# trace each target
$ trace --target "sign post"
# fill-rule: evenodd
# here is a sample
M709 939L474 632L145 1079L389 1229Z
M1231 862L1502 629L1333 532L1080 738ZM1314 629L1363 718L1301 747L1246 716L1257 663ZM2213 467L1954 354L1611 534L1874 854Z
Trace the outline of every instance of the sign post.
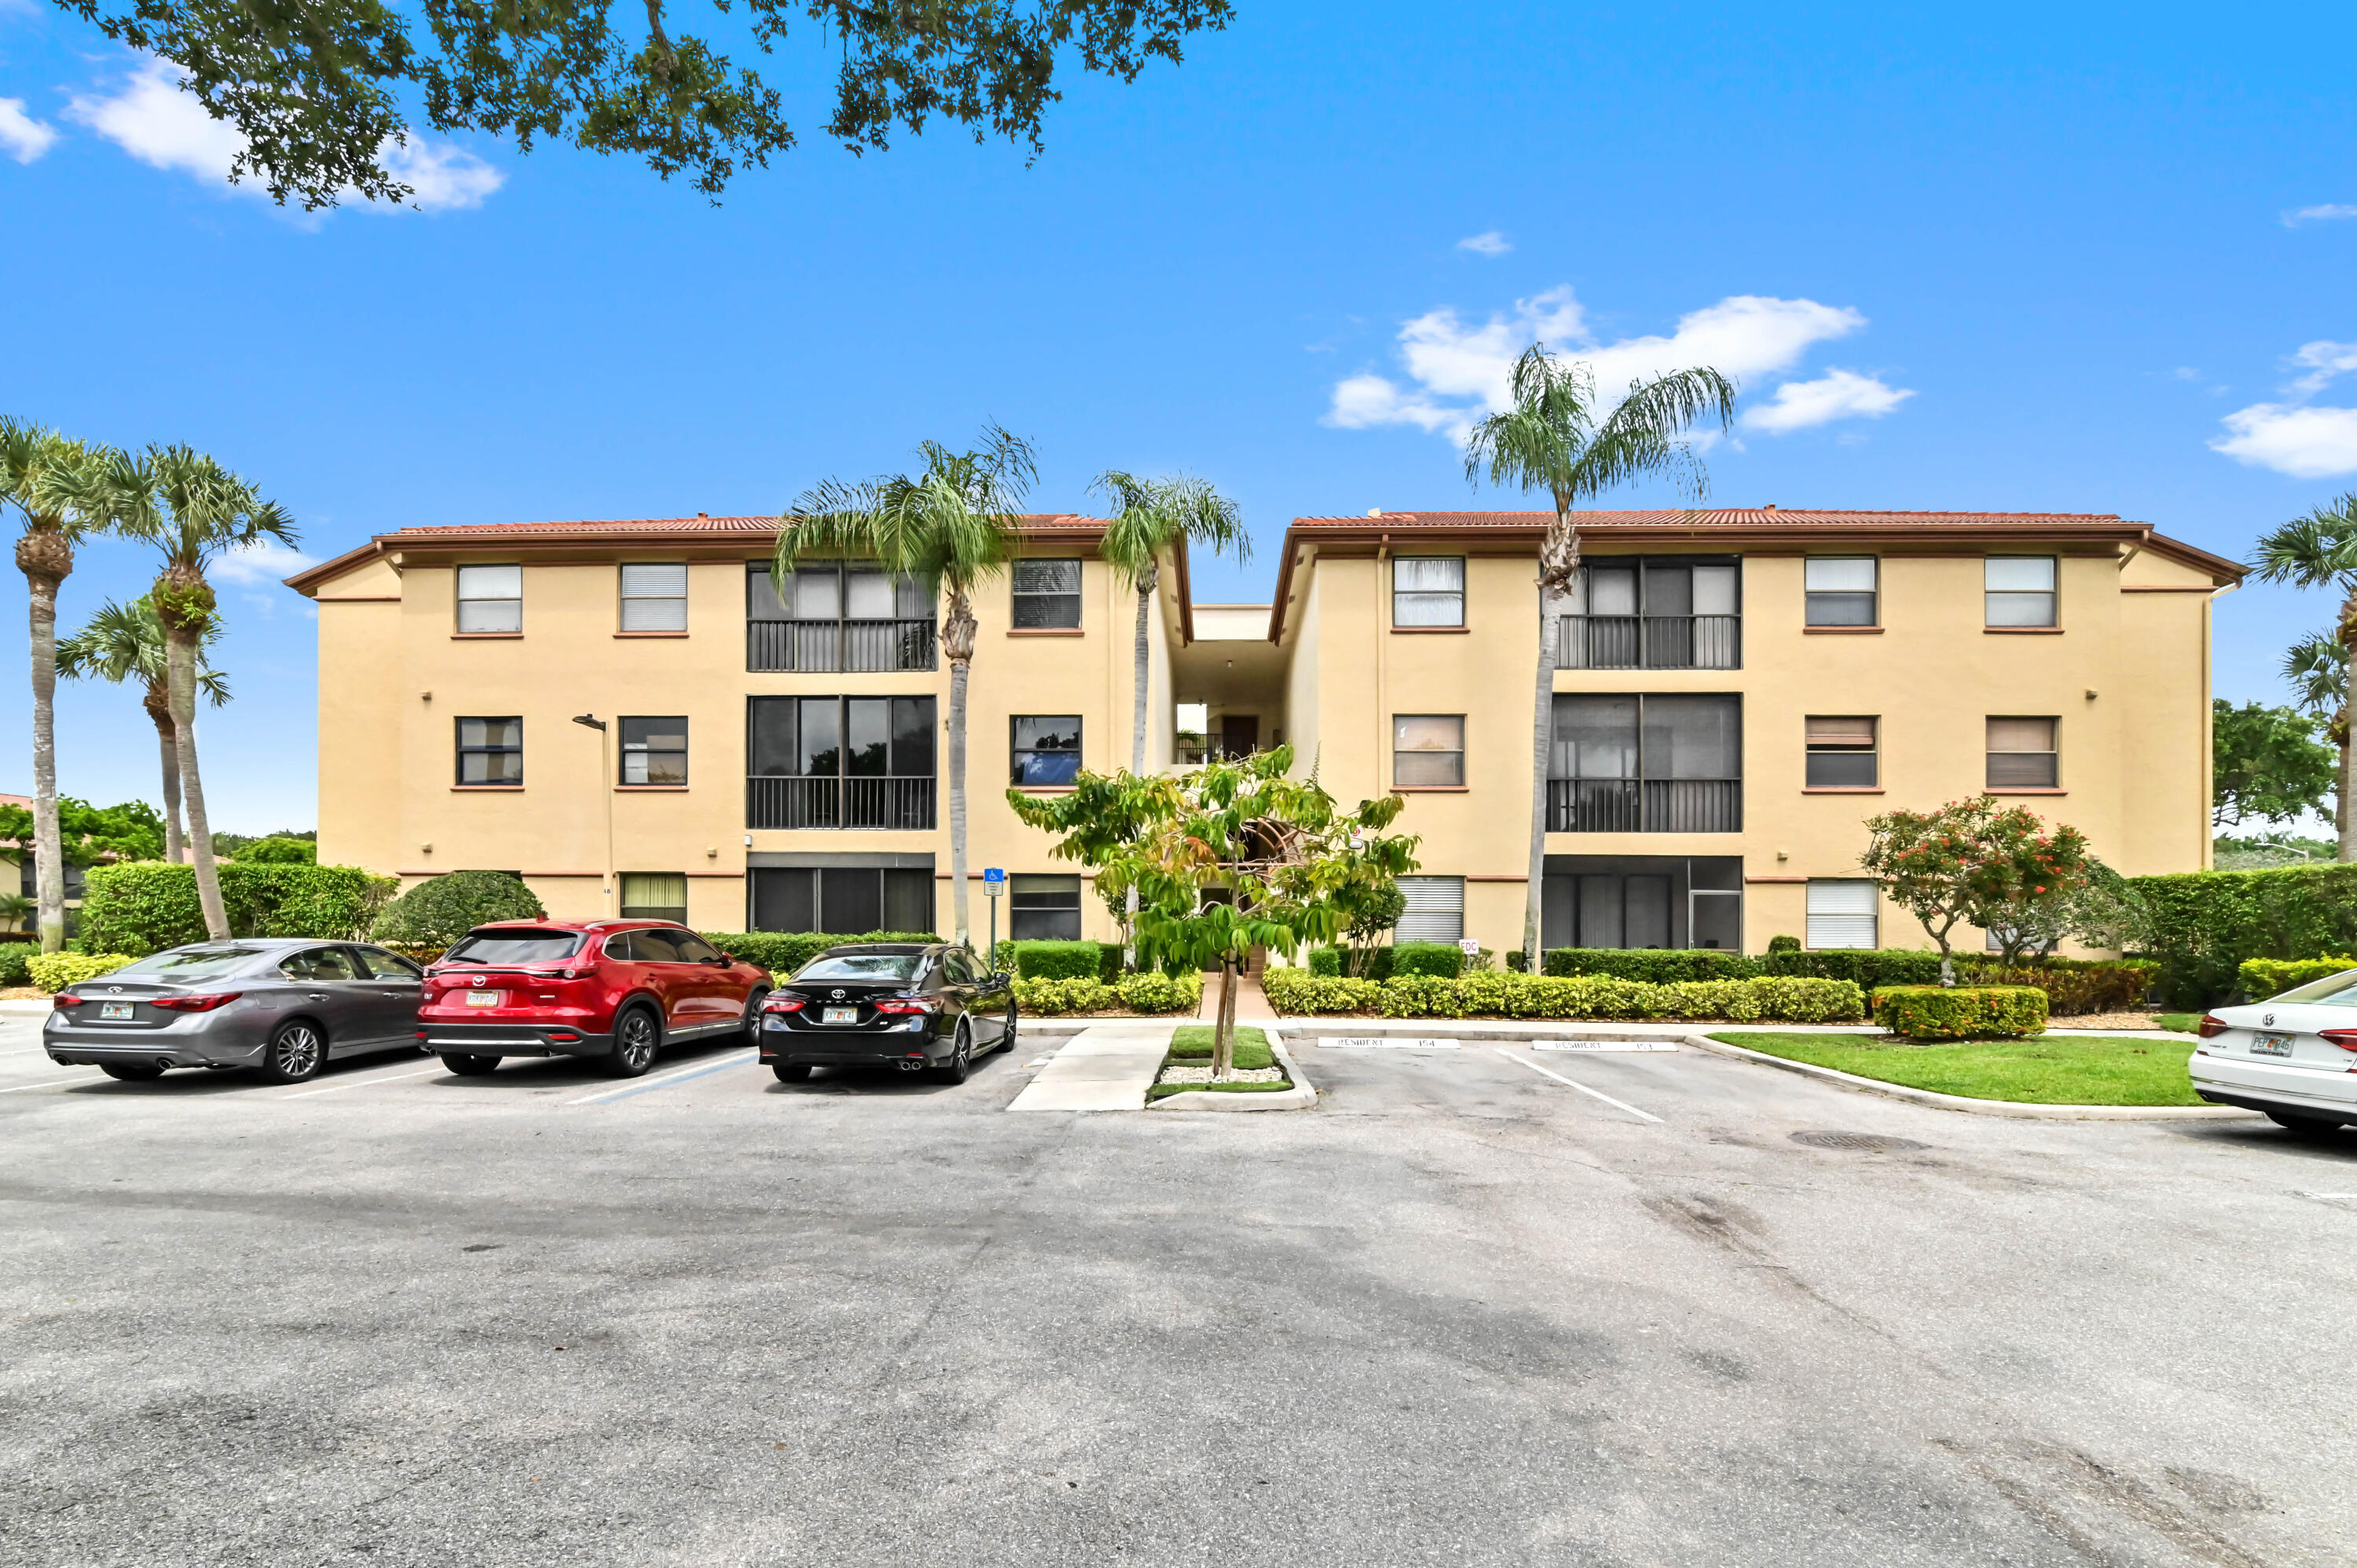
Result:
M993 972L996 972L996 919L997 899L1006 892L1006 873L1003 868L985 868L982 874L985 892L989 903L989 945L986 950L986 965Z

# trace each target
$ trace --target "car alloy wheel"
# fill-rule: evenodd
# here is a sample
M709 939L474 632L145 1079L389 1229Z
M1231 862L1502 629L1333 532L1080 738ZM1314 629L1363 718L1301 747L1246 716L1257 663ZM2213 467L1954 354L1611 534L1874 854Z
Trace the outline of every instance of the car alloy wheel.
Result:
M619 1077L642 1076L651 1067L659 1047L659 1034L653 1016L643 1008L633 1008L623 1015L617 1024L610 1062L611 1070Z
M326 1041L317 1027L306 1022L297 1021L286 1024L274 1034L264 1054L264 1076L278 1083L301 1082L318 1075L326 1058Z
M948 1061L934 1070L933 1076L940 1081L951 1084L963 1084L969 1076L973 1047L973 1036L970 1022L961 1017L953 1041L952 1052Z
M1017 1004L1010 997L1005 1016L999 1047L1012 1052L1017 1041L1019 1023L1019 1012Z
M757 988L750 993L745 1009L742 1026L745 1045L754 1045L758 1043L761 1019L761 1010L770 992L766 988Z

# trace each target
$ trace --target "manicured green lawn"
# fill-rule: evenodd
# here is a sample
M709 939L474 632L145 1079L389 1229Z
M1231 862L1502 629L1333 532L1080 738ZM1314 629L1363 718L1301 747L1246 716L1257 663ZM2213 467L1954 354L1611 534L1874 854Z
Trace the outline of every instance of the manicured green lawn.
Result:
M1208 1062L1212 1053L1214 1028L1210 1025L1185 1025L1176 1030L1165 1062ZM1259 1027L1238 1025L1236 1029L1232 1065L1238 1069L1264 1069L1278 1066L1264 1033ZM1277 1081L1211 1084L1157 1084L1149 1089L1147 1099L1152 1100L1180 1092L1278 1092L1294 1087L1288 1079Z
M2041 1036L2018 1040L1930 1044L1885 1043L1866 1036L1730 1031L1710 1037L1755 1050L1885 1081L1964 1097L2034 1103L2099 1105L2197 1105L2202 1103L2190 1090L2186 1066L2191 1045L2147 1036Z
M2156 1021L2161 1029L2188 1034L2195 1033L2202 1015L2192 1013L2163 1013L2156 1015Z

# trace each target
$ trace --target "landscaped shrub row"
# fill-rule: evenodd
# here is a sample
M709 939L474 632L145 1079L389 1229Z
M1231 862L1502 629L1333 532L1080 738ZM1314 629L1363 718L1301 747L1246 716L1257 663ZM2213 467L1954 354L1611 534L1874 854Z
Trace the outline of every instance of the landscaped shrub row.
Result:
M1367 971L1358 977L1380 982L1398 975L1417 974L1456 979L1463 971L1465 956L1461 949L1451 943L1409 941L1371 949L1365 956ZM1309 950L1309 969L1314 974L1344 978L1348 969L1348 950L1340 947L1321 947Z
M2043 959L2010 969L1993 963L1959 965L1960 975L1966 983L1978 986L2030 987L2044 993L2048 1015L2062 1016L2115 1012L2135 1007L2155 983L2161 966L2148 960L2083 961Z
M1028 1016L1085 1015L1106 1012L1117 1005L1140 1014L1192 1014L1200 1006L1202 981L1199 973L1169 977L1156 971L1124 975L1110 985L1092 976L1066 978L1017 978L1013 987L1020 1010Z
M53 993L80 982L98 978L135 961L135 956L117 953L81 953L63 951L50 954L32 954L27 961L30 984Z
M2048 1015L2046 993L2034 987L2004 985L1942 987L1936 986L1887 986L1873 993L1874 1019L1887 1030L1913 1040L1932 1040L2020 1036L2044 1031Z
M29 983L28 960L39 954L38 947L26 941L0 943L0 987L21 987Z
M1749 979L1770 972L1758 959L1724 950L1587 949L1567 948L1546 950L1543 955L1543 973L1551 976L1602 975L1652 983L1689 981Z
M1084 940L1042 940L1002 941L999 950L1000 961L1017 976L1028 979L1094 979L1110 985L1121 975L1121 946Z
M2251 959L2239 965L2240 990L2253 1001L2263 1001L2293 988L2357 968L2357 957L2327 957L2309 960Z
M2147 955L2161 963L2163 992L2171 1006L2200 1009L2223 1001L2238 988L2241 964L2247 959L2309 959L2357 949L2357 863L2260 871L2193 873L2135 877L2129 883L2139 897L2147 928L2143 945Z
M1940 976L1938 953L1921 950L1781 950L1754 957L1718 950L1600 950L1556 949L1544 954L1548 975L1606 975L1656 983L1687 980L1725 980L1779 975L1847 980L1867 991L1896 984L1937 984ZM2033 986L2048 993L2050 1013L2060 1015L2109 1012L2134 1006L2155 982L2159 965L2146 960L2093 961L2040 958L2007 970L1975 956L1956 960L1959 979L1967 983Z
M1857 986L1848 982L1782 977L1649 983L1604 976L1566 977L1532 976L1500 971L1478 971L1453 981L1426 976L1402 976L1384 983L1316 975L1298 969L1272 969L1262 977L1265 993L1280 1015L1299 1015L1378 1013L1386 1016L1572 1018L1714 1018L1807 1022L1853 1021L1865 1016L1865 998Z
M216 866L231 935L351 939L363 936L399 885L394 878L375 876L357 867L228 862ZM90 868L79 919L80 939L86 950L124 950L137 957L207 938L192 865L158 862L129 862Z
M781 978L787 976L831 947L856 943L895 942L931 943L942 940L931 933L877 932L856 934L751 932L702 932L707 941L734 956L764 967Z

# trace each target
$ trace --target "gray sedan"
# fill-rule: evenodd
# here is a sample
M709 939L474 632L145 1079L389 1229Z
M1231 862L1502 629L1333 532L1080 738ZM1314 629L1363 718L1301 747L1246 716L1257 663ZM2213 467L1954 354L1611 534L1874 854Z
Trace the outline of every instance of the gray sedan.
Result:
M251 939L192 944L167 950L59 993L44 1027L44 1046L56 1063L94 1065L119 1079L152 1079L169 1068L253 1069L273 1082L295 1082L315 1077L330 1058L379 1051L417 1049L415 1032L422 972L409 961L371 944L287 939Z

